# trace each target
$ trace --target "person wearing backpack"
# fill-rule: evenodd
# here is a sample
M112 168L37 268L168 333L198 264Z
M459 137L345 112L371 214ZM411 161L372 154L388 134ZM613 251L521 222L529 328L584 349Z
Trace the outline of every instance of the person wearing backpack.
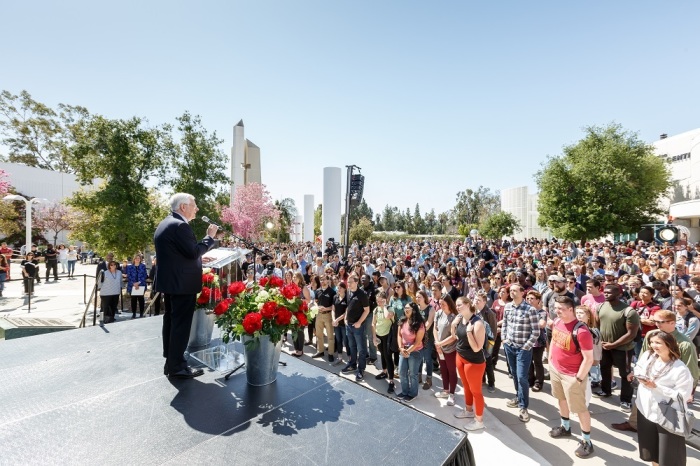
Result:
M552 338L550 346L549 366L552 395L558 400L561 423L549 432L551 438L571 437L570 415L573 411L578 416L582 433L582 438L578 447L575 452L577 457L586 458L593 454L594 450L590 437L591 431L591 417L587 407L586 394L588 379L588 374L593 362L593 337L587 326L576 318L574 301L566 296L555 297L555 307L556 317L552 323Z
M470 420L465 426L465 430L472 431L484 429L483 414L485 405L482 390L482 379L486 364L486 356L484 348L486 333L484 322L479 316L472 302L467 297L458 297L456 305L459 315L453 320L451 332L457 343L456 349L457 353L456 362L457 371L462 381L465 399L465 408L453 415L457 418L466 418Z
M493 342L490 348L487 348L485 374L487 385L487 390L490 394L495 392L494 360L499 355L493 353L493 348L495 344L495 337L494 332L497 331L497 320L496 313L487 306L488 296L484 290L479 290L476 294L474 302L478 314L489 328ZM487 334L487 340L489 337Z

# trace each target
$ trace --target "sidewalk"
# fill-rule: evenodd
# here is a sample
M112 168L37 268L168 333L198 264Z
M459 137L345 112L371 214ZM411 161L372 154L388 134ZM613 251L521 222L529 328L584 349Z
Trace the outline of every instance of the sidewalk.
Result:
M628 416L619 410L619 390L614 391L612 397L607 399L592 398L590 408L592 415L592 439L595 449L594 456L583 461L573 454L581 434L577 418L572 418L572 438L553 440L548 435L549 430L559 423L559 415L547 381L542 392L530 392L530 422L522 423L517 416L517 409L506 408L506 401L514 396L513 382L505 371L506 365L502 356L496 371L496 393L484 393L487 407L484 417L485 431L469 433L477 464L553 465L557 466L578 464L623 466L645 464L638 459L637 434L629 432L619 432L610 428L611 423L624 421ZM25 301L22 297L23 287L20 280L6 283L4 297L0 299L0 319L6 316L23 317L49 317L62 319L77 327L80 323L86 305L83 300L83 287L85 283L88 300L93 288L96 265L77 265L74 280L59 274L60 281L45 282L45 267L41 265L42 283L35 287L35 297L32 301L32 311L28 313ZM463 392L459 383L456 395L456 407L447 407L444 399L436 399L433 394L441 388L440 374L434 374L431 390L419 390L419 395L408 407L419 410L452 426L462 428L465 420L456 419L452 414L464 406ZM310 358L316 349L306 345L302 361L354 380L354 374L340 374L341 365L333 365L325 360ZM370 364L367 368L365 379L361 384L386 396L387 380L375 380L378 369ZM700 464L700 452L688 447L688 464ZM118 321L132 319L127 304L125 311L116 317ZM20 277L19 264L12 264L12 277ZM691 408L700 419L700 404L696 401ZM87 315L87 325L92 326L92 305ZM283 344L283 351L291 352L292 346L290 342ZM403 409L397 402L397 409Z

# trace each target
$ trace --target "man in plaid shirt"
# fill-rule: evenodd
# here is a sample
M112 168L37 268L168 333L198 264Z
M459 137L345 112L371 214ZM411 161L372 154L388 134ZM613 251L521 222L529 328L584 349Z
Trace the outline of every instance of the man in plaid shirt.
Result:
M540 333L537 310L524 301L524 289L521 285L515 284L510 286L510 294L512 301L505 306L502 328L503 332L503 343L513 380L517 396L507 402L507 406L513 408L520 407L519 419L523 422L529 422L529 415L527 409L529 405L529 388L528 373L532 358L532 348Z

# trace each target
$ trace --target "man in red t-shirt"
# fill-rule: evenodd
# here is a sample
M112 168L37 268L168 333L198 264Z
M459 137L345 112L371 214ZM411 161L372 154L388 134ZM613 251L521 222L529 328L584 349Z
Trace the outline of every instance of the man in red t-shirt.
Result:
M580 326L576 332L576 344L573 333L578 321L575 316L574 302L569 296L558 296L555 300L555 310L557 317L552 323L552 339L550 345L549 363L550 367L550 381L552 389L552 395L558 400L561 419L561 424L550 431L550 437L555 438L571 436L570 419L570 412L576 413L579 418L583 437L575 453L577 457L584 458L588 457L593 453L594 449L590 438L591 420L586 401L586 392L588 381L588 374L593 362L593 338L591 333L585 325Z

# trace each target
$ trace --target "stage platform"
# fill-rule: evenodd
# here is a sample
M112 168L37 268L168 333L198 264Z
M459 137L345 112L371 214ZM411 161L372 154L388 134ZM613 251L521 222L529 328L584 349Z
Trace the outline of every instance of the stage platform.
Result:
M242 370L226 381L221 373L208 370L196 380L170 380L164 376L159 317L0 342L0 446L0 464L279 464L283 465L312 464L354 465L387 464L474 464L467 433L343 378L282 353L278 381L266 387L249 387Z

